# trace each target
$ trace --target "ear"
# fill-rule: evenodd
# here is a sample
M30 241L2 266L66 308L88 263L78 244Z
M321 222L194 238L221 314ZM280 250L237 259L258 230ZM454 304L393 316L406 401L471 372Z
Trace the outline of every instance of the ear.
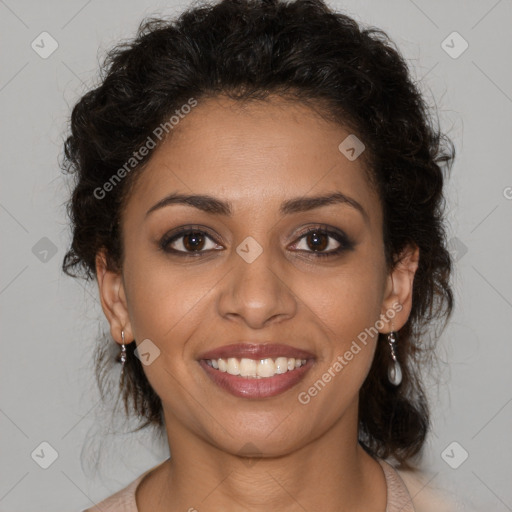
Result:
M123 279L121 274L107 269L106 257L104 250L100 250L97 254L95 259L97 280L102 309L109 322L111 335L117 343L122 344L122 338L121 331L124 331L125 339L125 343L131 343L134 338L129 318Z
M413 284L414 278L419 262L419 248L415 245L408 245L401 253L399 261L396 265L394 270L388 275L385 293L381 311L381 318L385 324L384 328L378 331L382 333L388 333L393 330L398 331L408 320L412 307Z

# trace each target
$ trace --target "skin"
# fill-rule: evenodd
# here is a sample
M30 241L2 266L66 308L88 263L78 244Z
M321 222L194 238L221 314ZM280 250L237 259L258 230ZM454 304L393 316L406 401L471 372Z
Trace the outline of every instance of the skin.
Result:
M391 273L386 269L382 233L382 206L363 172L362 159L349 161L337 148L350 132L319 117L312 109L276 97L242 106L230 99L219 97L202 101L174 128L171 138L157 148L137 182L122 217L125 251L122 273L107 270L104 252L97 253L96 265L101 304L117 344L124 329L126 343L151 339L161 353L144 371L163 404L167 435L172 458L145 477L135 493L140 512L202 510L267 512L270 508L282 511L385 511L387 485L380 465L359 446L357 425L358 393L370 368L378 337L369 337L367 344L306 406L297 401L298 393L309 389L350 347L356 336L399 305L401 309L378 332L398 330L406 323L412 306L412 288L419 255L418 248L408 248L401 263ZM243 340L283 343L315 353L315 364L298 385L277 396L258 400L235 397L213 384L196 360L201 352ZM177 228L196 224L208 229L201 256L188 258L166 253L158 247L163 236ZM354 242L354 248L332 257L315 257L315 245L298 231L321 223L342 231ZM173 192L209 195L232 202L233 216L205 213L189 205L172 204L145 216L148 209ZM279 207L286 199L330 193L337 190L360 202L368 216L345 204L333 204L281 217ZM235 251L248 235L256 239L264 252L249 264ZM328 252L340 246L334 238L324 235L320 252ZM240 455L249 442L261 458L248 459ZM185 252L183 237L170 246Z

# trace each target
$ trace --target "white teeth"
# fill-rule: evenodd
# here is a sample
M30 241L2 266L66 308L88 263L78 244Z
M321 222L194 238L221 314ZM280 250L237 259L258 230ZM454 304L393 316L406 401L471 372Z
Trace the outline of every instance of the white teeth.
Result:
M238 360L235 358L228 358L227 367L227 373L234 375L238 375L240 374Z
M239 375L243 377L254 378L264 378L271 377L277 374L282 374L300 367L306 364L306 359L300 359L281 357L274 359L270 358L262 359L258 361L253 359L244 358L240 359L235 358L207 360L207 364L214 368L232 375Z
M255 360L243 358L241 359L239 367L240 371L240 375L244 377L257 377L257 370L258 362Z
M217 361L218 365L218 369L223 372L226 372L227 370L227 361L222 359L218 359Z
M260 361L257 366L257 375L261 377L270 377L274 375L275 375L275 362L271 359L263 359L265 360L260 360Z
M278 357L276 360L275 365L276 369L276 373L279 374L285 373L288 369L287 363L288 361L286 357Z

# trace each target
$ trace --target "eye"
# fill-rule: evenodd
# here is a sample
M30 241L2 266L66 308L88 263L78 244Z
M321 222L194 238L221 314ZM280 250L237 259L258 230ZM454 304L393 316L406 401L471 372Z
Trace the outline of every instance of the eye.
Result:
M215 246L217 245L211 236L206 233L205 231L198 228L183 228L178 231L164 236L160 243L160 247L166 252L173 253L182 253L179 255L191 256L195 256L195 253L207 252L205 249L215 250ZM210 240L212 244L208 248L208 240ZM174 247L170 247L174 244Z
M320 227L309 228L306 232L301 234L300 238L300 242L293 245L296 250L313 253L314 257L319 257L334 256L339 254L344 251L353 249L354 245L352 241L341 231L334 230L319 226ZM329 248L329 252L325 250Z
M300 234L299 242L295 243L292 248L301 252L312 253L313 257L320 257L335 256L343 252L354 248L354 243L341 231L330 229L324 226L312 227ZM168 253L184 256L198 257L202 253L218 250L219 246L211 234L210 236L205 230L199 227L184 227L175 232L165 235L159 244L162 250ZM207 245L210 240L210 246Z

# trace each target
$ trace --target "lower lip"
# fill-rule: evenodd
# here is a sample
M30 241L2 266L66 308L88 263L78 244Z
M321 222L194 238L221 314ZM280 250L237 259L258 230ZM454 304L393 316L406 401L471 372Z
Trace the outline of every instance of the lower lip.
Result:
M300 367L282 374L277 374L272 377L260 378L248 378L230 374L213 368L207 364L205 360L200 360L199 363L211 379L220 387L238 397L260 399L275 396L280 394L295 386L298 382L302 380L307 372L313 364L313 359L308 359L306 364Z

